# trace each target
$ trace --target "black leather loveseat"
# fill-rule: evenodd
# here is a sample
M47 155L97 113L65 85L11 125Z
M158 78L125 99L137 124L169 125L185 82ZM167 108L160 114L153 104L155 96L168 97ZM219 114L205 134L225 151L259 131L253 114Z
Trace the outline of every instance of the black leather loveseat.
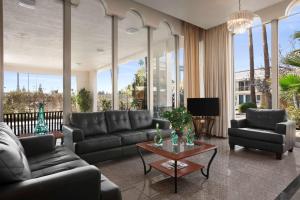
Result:
M276 153L276 159L282 159L282 154L288 150L292 153L295 142L296 125L294 121L288 121L285 110L277 110L261 109L263 110L255 109L247 109L246 114L246 119L236 120L231 120L231 128L228 129L229 141L230 148L233 149L235 145L264 150Z
M70 125L64 125L63 130L65 137L65 145L74 150L76 154L85 160L91 163L95 163L100 161L109 160L120 157L125 157L128 155L136 154L136 143L153 140L156 131L155 127L157 122L158 123L164 138L170 135L171 130L169 129L170 125L169 121L161 119L153 119L149 111L145 110L141 110L139 111L111 111L101 112L79 113L72 113L70 116Z
M99 169L87 163L65 147L55 147L54 137L51 135L35 136L23 138L19 140L5 123L1 122L0 125L0 199L7 200L64 200L69 199L100 200L121 200L121 194L119 189L115 184L111 182L104 176L100 174Z

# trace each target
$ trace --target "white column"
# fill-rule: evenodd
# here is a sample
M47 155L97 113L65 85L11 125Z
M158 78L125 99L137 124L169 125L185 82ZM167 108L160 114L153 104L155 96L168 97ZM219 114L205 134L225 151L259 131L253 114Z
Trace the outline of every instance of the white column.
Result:
M3 109L4 91L4 60L3 41L3 0L0 0L0 121L3 121Z
M147 75L147 103L148 109L152 115L153 113L153 105L154 101L153 96L153 86L154 88L153 79L153 66L151 60L152 62L153 52L153 28L148 27L147 38L148 49L147 54Z
M69 0L64 0L63 17L63 114L64 124L68 124L69 122L69 115L72 111L71 106L71 4Z
M113 95L112 93L113 108L114 110L118 110L119 108L119 104L118 79L118 18L117 16L113 16L112 19L112 89Z
M98 98L97 89L97 70L91 70L93 71L89 71L89 88L92 93L93 103L92 111L95 112L97 111L97 96Z
M274 109L278 108L278 100L279 96L278 91L278 20L276 19L271 21L271 44L272 48L271 63L271 78L272 86L271 84L272 90L272 108Z
M180 74L179 57L179 36L177 35L175 35L175 62L176 70L175 79L176 77L175 84L176 84L175 91L175 107L179 107L180 105Z

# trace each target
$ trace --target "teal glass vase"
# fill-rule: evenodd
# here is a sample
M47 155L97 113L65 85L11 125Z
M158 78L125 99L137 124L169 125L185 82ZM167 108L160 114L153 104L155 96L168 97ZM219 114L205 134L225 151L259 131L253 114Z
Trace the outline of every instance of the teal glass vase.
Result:
M44 105L45 104L41 103L39 105L38 117L37 124L34 130L34 133L37 134L43 135L49 132L48 125L46 123L45 116Z
M156 132L154 138L154 145L157 146L162 146L163 144L163 140L160 129L159 130L159 125L157 122L156 127Z
M177 131L172 131L171 134L171 139L172 145L178 145L178 136L176 132Z
M193 133L191 128L189 128L187 132L186 139L186 145L191 146L195 145L194 144L194 139L195 137Z

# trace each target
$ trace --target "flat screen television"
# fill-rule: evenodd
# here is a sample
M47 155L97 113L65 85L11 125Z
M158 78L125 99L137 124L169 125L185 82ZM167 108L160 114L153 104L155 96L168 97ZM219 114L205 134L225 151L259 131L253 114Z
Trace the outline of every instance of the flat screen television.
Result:
M219 98L188 98L187 101L187 110L194 116L219 116Z

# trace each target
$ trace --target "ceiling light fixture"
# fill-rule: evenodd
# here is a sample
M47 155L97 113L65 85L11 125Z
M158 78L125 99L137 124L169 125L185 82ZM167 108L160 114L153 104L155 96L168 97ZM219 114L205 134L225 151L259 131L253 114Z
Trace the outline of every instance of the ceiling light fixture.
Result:
M98 48L95 50L99 53L104 53L104 49L100 48Z
M246 30L252 26L255 15L250 11L246 10L241 10L241 0L239 0L239 11L235 12L231 14L227 23L228 30L233 33L238 34L245 32Z
M36 4L35 0L19 0L18 5L23 7L26 8L31 9L35 9L35 4Z
M130 27L126 29L126 32L129 34L134 34L139 31L139 29L135 27Z

